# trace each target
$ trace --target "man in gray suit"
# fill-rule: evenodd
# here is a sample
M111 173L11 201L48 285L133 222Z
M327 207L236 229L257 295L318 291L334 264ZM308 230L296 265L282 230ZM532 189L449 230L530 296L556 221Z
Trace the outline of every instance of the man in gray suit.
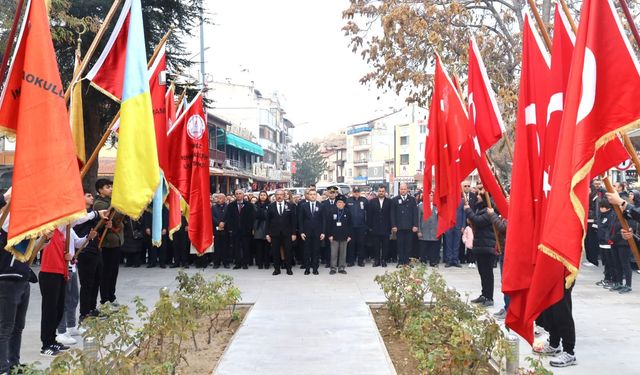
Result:
M438 221L437 214L437 208L433 204L433 192L431 192L429 197L428 197L432 212L429 218L424 218L424 212L423 201L418 205L419 223L419 229L418 233L420 252L420 260L424 263L428 262L433 267L438 267L441 244L440 238L436 237Z

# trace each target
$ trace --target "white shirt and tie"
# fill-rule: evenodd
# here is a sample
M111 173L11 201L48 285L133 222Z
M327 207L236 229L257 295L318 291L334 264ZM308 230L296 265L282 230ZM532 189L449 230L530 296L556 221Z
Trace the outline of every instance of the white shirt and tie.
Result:
M283 202L278 202L278 211L279 215L282 215L283 213Z

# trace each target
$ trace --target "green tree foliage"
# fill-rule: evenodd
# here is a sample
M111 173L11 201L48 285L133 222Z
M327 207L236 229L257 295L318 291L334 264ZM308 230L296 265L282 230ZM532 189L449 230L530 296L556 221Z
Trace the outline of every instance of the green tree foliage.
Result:
M326 169L328 165L324 157L320 154L319 146L310 142L306 142L304 143L294 145L293 152L293 158L296 163L296 173L293 177L296 186L307 186L311 184L315 184Z

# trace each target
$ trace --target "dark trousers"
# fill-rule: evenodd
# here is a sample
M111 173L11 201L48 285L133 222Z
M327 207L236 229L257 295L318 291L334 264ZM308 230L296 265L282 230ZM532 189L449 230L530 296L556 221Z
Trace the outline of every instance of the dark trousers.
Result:
M182 228L173 234L173 241L171 241L171 246L173 254L173 263L177 265L188 266L189 262L189 250L190 252L188 237L187 232Z
M409 255L411 254L413 245L413 232L410 230L397 230L397 244L398 260L398 264L405 265L409 263Z
M279 234L271 236L271 246L273 262L276 269L280 269L282 265L280 250L281 246L283 248L284 258L284 266L287 270L291 268L291 236L287 234Z
M307 270L311 269L317 270L319 266L320 250L321 243L320 238L318 234L314 234L309 236L303 241L304 245L304 249L303 264Z
M588 228L584 243L586 258L589 262L597 266L599 263L598 259L599 253L598 239L597 234L597 229L591 227L592 223L588 223Z
M389 234L383 235L371 235L372 244L373 256L375 262L379 264L382 261L386 262L388 258L389 254L389 247L390 243Z
M138 267L141 265L142 259L142 252L140 251L137 251L133 252L129 252L125 254L124 255L126 267Z
M549 329L550 334L549 341L552 346L557 347L560 343L562 341L563 350L570 354L574 354L575 342L575 326L572 314L572 303L571 294L573 287L564 290L564 295L563 299L553 305L545 311L546 315L546 328Z
M499 264L501 276L501 283L502 281L503 272L504 258L504 251L499 257ZM504 293L503 294L504 308L507 312L510 301L510 298L508 294Z
M103 248L101 253L103 265L102 278L100 282L100 296L101 304L108 302L114 302L116 298L115 294L116 290L116 286L119 268L120 254L120 247L115 248Z
M626 282L626 286L631 286L632 274L631 265L629 260L630 256L630 250L628 245L613 245L611 250L614 267L614 273L613 271L614 279L614 283L622 284L623 278Z
M234 256L236 266L248 266L251 261L250 247L251 241L251 237L243 235L233 235L231 237L232 249Z
M253 241L255 252L255 260L257 266L265 266L269 264L270 251L269 244L266 240L262 239L254 239Z
M431 266L436 266L439 262L439 257L441 242L439 239L434 241L429 240L419 241L420 253L419 257L421 262L426 263L428 262Z
M22 333L25 326L25 320L29 302L30 294L30 286L28 282L24 280L0 280L0 373L8 373L10 368L20 363L20 356Z
M366 259L365 247L366 241L366 237L367 227L360 227L358 228L352 228L352 236L351 240L348 245L347 250L347 263L355 263L357 257L358 263L364 263Z
M613 252L613 248L599 248L602 254L602 258L604 266L604 279L611 282L614 282L615 276L615 268Z
M476 260L478 272L480 274L482 289L482 296L490 300L493 300L494 286L494 281L493 266L496 259L496 255L492 254L476 254Z
M45 272L39 272L39 285L42 296L41 315L41 339L43 348L51 345L56 344L56 329L63 315L65 304L65 295L66 283L63 275Z
M157 265L158 263L162 266L165 266L167 264L169 256L168 252L169 250L168 243L169 239L167 235L162 235L162 243L160 247L155 247L150 241L148 246L149 252L149 259L148 261L149 265Z
M462 234L459 228L455 227L445 232L444 237L444 246L443 253L444 263L449 264L460 264L459 255L459 249L461 241L461 236Z
M97 308L97 297L102 277L102 258L100 254L83 252L78 257L78 273L80 284L80 318L82 319Z
M223 264L227 264L231 263L231 256L229 250L229 239L228 235L223 231L215 230L214 245L213 264L219 266Z

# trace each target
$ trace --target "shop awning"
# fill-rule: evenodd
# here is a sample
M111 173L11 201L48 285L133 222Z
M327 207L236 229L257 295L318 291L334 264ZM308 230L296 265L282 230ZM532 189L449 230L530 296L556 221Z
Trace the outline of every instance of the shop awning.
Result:
M264 156L264 151L259 145L244 139L236 135L231 133L226 133L226 141L227 145L246 151L259 156Z

